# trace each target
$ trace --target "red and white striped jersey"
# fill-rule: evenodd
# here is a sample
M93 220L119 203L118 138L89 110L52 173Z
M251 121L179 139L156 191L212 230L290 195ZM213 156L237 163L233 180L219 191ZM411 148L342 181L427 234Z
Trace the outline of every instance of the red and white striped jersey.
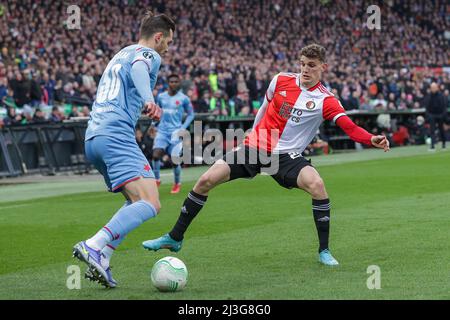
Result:
M273 78L266 93L265 100L258 112L252 130L244 141L245 145L275 153L303 152L316 134L321 124L324 120L331 120L335 122L339 117L346 115L344 109L338 100L325 88L321 82L313 87L308 89L300 85L300 75L292 73L280 73Z

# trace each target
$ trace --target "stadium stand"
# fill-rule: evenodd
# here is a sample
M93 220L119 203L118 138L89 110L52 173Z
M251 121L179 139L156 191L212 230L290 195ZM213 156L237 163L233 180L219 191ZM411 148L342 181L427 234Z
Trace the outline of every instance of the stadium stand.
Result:
M95 1L91 0L73 1L81 10L80 29L67 29L67 3L63 1L10 0L0 6L0 127L47 122L56 123L68 118L88 116L101 74L109 60L121 47L137 41L139 18L146 9L166 13L177 21L175 41L163 63L155 95L167 89L167 75L174 72L181 74L183 91L189 95L197 112L226 118L243 117L250 119L256 113L271 78L280 71L298 72L298 50L307 43L318 42L328 49L329 70L324 80L325 85L338 97L349 114L381 114L375 117L354 117L357 123L373 133L390 131L391 137L398 128L391 128L389 113L418 111L401 123L414 130L423 99L431 82L436 81L449 102L450 78L450 5L444 0L411 2L398 0L384 1L268 1L264 0L180 1ZM381 7L381 29L370 30L366 24L368 16L367 7L375 3ZM330 137L328 130L326 140L347 139L341 136Z

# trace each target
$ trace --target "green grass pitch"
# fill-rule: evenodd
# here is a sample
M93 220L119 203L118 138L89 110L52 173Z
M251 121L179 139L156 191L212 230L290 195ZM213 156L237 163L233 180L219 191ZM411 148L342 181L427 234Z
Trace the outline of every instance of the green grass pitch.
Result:
M69 177L64 181L0 187L0 299L303 299L450 299L450 263L448 246L450 237L450 152L427 153L424 147L394 148L390 153L374 150L312 158L323 178L332 203L331 249L341 265L334 268L320 265L317 260L317 236L312 218L310 197L302 191L281 189L269 176L259 176L253 180L239 180L220 186L211 192L206 206L193 223L187 234L183 249L175 254L168 251L148 252L141 247L141 241L159 236L170 229L176 220L183 200L204 167L184 171L185 181L180 195L170 195L170 175L160 189L162 210L159 216L149 221L129 235L112 259L114 276L119 282L119 288L107 290L82 278L80 291L66 288L67 268L71 265L80 265L83 273L86 267L71 257L71 248L77 242L90 236L102 226L123 203L122 197L102 191L101 178L89 182ZM186 263L189 273L188 284L184 291L173 293L160 293L150 284L150 269L157 259L173 254ZM375 264L381 269L381 290L369 290L366 285L369 275L366 268Z

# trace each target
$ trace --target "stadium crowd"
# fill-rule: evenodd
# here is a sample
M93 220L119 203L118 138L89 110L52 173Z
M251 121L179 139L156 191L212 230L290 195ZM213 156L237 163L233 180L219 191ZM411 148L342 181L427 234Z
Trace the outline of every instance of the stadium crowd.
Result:
M339 98L346 109L377 110L402 110L419 108L431 81L437 81L442 92L448 99L450 87L450 57L449 53L450 31L450 5L446 0L425 1L410 1L392 0L381 3L381 28L373 30L367 27L367 7L377 1L220 0L214 1L175 0L135 1L72 1L81 8L80 29L68 29L67 3L60 1L11 0L0 5L0 102L3 107L0 125L46 121L58 121L76 112L87 116L102 73L110 58L122 47L137 41L139 18L146 9L166 13L177 21L175 41L163 63L155 94L165 91L168 75L175 72L181 75L183 91L189 95L197 112L231 116L255 114L271 78L280 71L298 72L298 53L301 47L312 42L317 42L327 47L329 68L323 83Z

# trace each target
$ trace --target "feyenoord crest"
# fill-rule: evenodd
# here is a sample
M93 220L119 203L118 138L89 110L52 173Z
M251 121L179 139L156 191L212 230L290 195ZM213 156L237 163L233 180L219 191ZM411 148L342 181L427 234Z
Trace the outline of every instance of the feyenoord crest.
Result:
M309 110L311 110L315 108L315 102L313 101L308 101L306 104L306 108Z
M289 119L291 114L291 112L293 108L293 106L286 102L283 102L283 103L280 108L279 113L280 116L285 119Z

